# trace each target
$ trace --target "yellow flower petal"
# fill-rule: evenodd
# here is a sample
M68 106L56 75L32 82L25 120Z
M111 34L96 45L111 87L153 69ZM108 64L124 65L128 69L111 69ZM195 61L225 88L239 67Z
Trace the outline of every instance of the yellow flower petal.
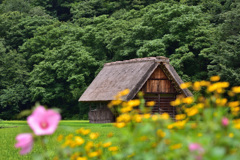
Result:
M212 76L210 79L210 81L219 81L220 80L220 76Z

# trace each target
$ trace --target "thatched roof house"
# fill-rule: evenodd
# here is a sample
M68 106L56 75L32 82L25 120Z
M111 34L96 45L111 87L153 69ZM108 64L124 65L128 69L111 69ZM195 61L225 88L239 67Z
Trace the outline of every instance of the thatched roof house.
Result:
M116 94L121 91L125 89L129 89L130 93L123 98L127 101L133 99L139 91L143 91L145 94L145 99L151 101L149 100L154 100L157 102L155 108L154 106L153 112L159 112L157 113L168 112L171 114L175 114L175 110L174 107L171 107L169 102L175 99L177 95L181 94L187 97L193 95L190 91L186 89L181 89L180 86L183 82L173 67L169 63L169 59L165 57L160 56L158 57L138 58L129 60L106 63L103 68L87 89L79 99L80 102L97 102L98 108L94 110L94 113L89 113L90 122L109 122L113 120L96 120L102 118L106 115L97 115L97 112L101 112L107 109L105 104L113 99ZM104 112L100 114L105 114ZM95 116L99 118L93 117Z

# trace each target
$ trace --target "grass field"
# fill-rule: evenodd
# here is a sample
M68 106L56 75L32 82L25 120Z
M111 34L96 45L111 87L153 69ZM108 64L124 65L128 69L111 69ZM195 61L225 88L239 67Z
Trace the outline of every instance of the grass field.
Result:
M28 154L23 156L19 155L19 149L14 148L14 145L16 142L15 138L17 134L22 133L30 133L32 132L25 121L1 121L0 123L0 160L29 160L33 157L39 153L43 152L41 146L36 143L35 142L33 150ZM59 147L59 143L56 140L59 134L66 135L67 135L76 131L74 130L81 128L81 127L91 129L91 131L100 133L100 136L99 141L104 141L105 138L107 138L107 134L110 132L114 133L115 136L118 136L119 132L116 131L118 130L111 125L113 124L92 124L87 121L70 120L63 121L65 120L61 121L59 126L55 133L53 135L49 136L49 139L47 147L53 157L54 151ZM1 127L2 125L3 127L2 129Z

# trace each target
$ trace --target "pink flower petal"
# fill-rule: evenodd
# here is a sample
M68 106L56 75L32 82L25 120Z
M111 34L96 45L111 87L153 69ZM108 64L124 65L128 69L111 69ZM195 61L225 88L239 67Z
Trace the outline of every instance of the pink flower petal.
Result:
M20 154L26 154L31 151L33 144L33 138L32 134L28 133L23 133L25 134L20 134L16 137L17 143L15 145L16 148L21 148Z
M189 150L192 151L198 151L199 154L204 152L204 150L200 144L196 143L193 143L189 144Z
M223 126L227 126L229 123L229 122L228 118L224 117L222 120L222 124Z
M37 135L49 135L54 133L56 129L61 118L60 114L55 111L50 109L48 110L47 110L42 106L38 106L34 111L27 119L27 121L30 127L34 132Z

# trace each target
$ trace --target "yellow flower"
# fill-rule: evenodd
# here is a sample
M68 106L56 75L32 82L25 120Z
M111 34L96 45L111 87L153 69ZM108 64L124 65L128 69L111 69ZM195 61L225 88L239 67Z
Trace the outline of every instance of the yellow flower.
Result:
M220 79L220 77L218 76L212 76L210 79L210 81L219 81Z
M77 160L87 160L87 157L78 157Z
M126 113L131 111L132 110L132 106L127 106L120 109L121 114L122 113Z
M236 87L232 87L232 92L236 93L240 93L240 86L234 86Z
M81 145L86 141L84 139L79 136L76 136L75 138L75 142L77 145Z
M145 104L150 107L151 107L155 105L155 102L154 101L150 101Z
M142 116L146 119L149 119L151 116L151 114L145 114Z
M181 120L183 121L179 121L175 122L175 125L173 125L181 129L184 127L187 121L188 120Z
M71 146L71 145L73 141L71 140L65 140L65 141L62 146L62 147Z
M235 136L234 135L233 133L229 133L229 135L227 135L231 138Z
M166 133L164 132L160 129L157 130L157 135L162 138L166 136Z
M235 93L231 91L228 91L228 95L231 97L235 96Z
M192 98L194 97L187 97L182 100L184 104L185 103L188 104L192 104L194 99Z
M232 101L234 102L229 102L228 105L230 107L235 107L239 106L240 102L239 104L239 101Z
M164 113L160 115L160 118L166 120L170 118L169 114L168 113Z
M224 106L227 102L227 99L225 98L222 99L218 98L216 100L216 104L220 106Z
M171 129L176 125L174 124L170 124L166 127L169 129Z
M198 109L200 109L204 108L204 104L203 103L199 103L193 106L194 107Z
M183 121L178 121L174 123L168 125L167 127L168 129L172 129L172 128L176 127L180 129L182 129L185 125L187 121L188 120L181 120Z
M126 89L122 91L119 93L122 97L123 96L127 95L130 91L129 89L128 89Z
M81 129L76 130L76 133L79 134L86 135L90 133L92 131L89 129L79 128Z
M96 152L92 152L88 153L88 155L90 158L99 156L99 152L95 151Z
M230 83L229 85L229 82L218 82L220 85L220 87L225 88L229 87Z
M153 115L152 118L153 121L157 121L159 118L159 116L157 115Z
M85 129L87 130L82 130L82 134L85 135L89 134L91 131L90 129Z
M131 116L128 114L123 114L118 117L117 118L117 122L129 122L131 120Z
M126 126L126 123L120 122L116 123L113 125L118 128L122 128Z
M93 143L94 142L90 141L86 143L88 144L85 145L85 149L88 153L89 151L93 146Z
M202 136L202 133L198 133L197 136L200 137Z
M240 129L240 123L238 123L233 126L235 127L233 128Z
M229 84L228 82L218 82L213 84L209 86L208 85L207 91L209 92L213 92L219 89L226 88L230 85Z
M59 135L57 139L57 141L62 141L63 139L63 135Z
M172 145L171 144L170 149L173 150L178 149L182 147L182 144L180 143Z
M240 129L240 119L235 119L234 121L233 119L234 126L236 129Z
M111 146L113 147L109 147L108 150L113 152L118 151L118 147L116 146Z
M121 104L123 102L120 100L114 100L110 102L113 106Z
M186 118L186 115L184 114L178 114L180 115L176 115L175 118L177 120L182 120Z
M139 106L140 104L140 100L138 99L134 99L136 100L132 100L128 101L128 105L131 106L135 107L133 106Z
M224 93L226 91L224 89L220 88L216 89L216 92L220 94Z
M200 80L200 85L203 86L209 86L211 83L208 81L203 81L205 80L201 81Z
M133 120L138 123L140 123L142 120L142 116L138 114L136 114L135 116L134 114Z
M73 138L73 134L70 134L66 136L65 139L68 140L72 139Z
M231 107L231 111L233 115L237 115L238 111L239 113L240 107Z
M172 101L170 102L171 106L177 106L181 104L181 100L178 98L174 101Z
M188 116L193 116L197 114L199 112L197 108L193 107L191 108L186 108L185 110Z
M199 91L201 88L201 83L198 81L196 81L195 83L194 81L193 88L195 91Z
M97 139L99 137L99 133L92 133L89 135L90 139Z
M181 89L184 89L188 88L193 84L190 82L185 82L187 83L183 83L180 85Z
M112 142L107 142L103 144L103 146L104 148L108 147L112 145Z

